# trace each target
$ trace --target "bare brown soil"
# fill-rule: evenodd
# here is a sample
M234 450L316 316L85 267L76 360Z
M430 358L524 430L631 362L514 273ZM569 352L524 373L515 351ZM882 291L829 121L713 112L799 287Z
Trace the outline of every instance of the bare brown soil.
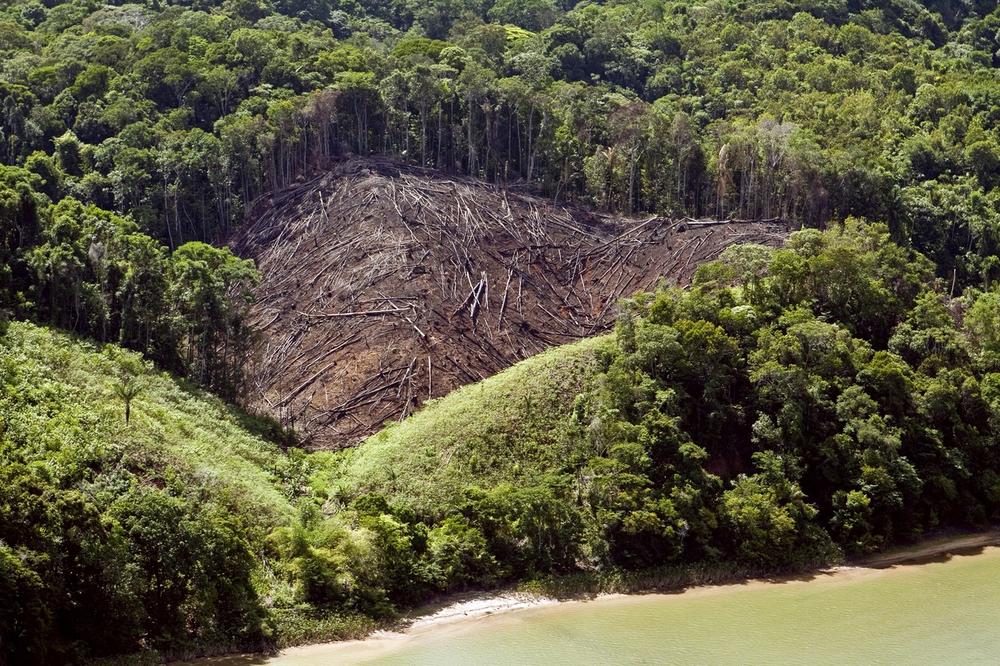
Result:
M352 159L287 192L275 196L231 244L238 253L255 259L263 276L251 322L262 332L255 354L247 403L296 428L313 448L338 448L354 444L390 420L404 417L428 398L438 397L465 383L478 381L544 349L599 333L612 326L620 299L665 281L685 285L699 264L715 258L732 243L780 244L788 232L781 222L713 222L657 218L633 219L601 215L475 181L385 161Z

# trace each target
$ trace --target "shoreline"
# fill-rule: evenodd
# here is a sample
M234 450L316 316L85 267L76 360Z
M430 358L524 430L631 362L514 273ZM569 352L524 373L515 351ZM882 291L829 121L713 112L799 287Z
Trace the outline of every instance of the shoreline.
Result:
M818 567L800 572L767 576L736 578L729 582L682 586L672 589L651 587L646 592L597 592L561 598L541 593L511 590L494 592L471 592L452 595L410 611L391 627L377 630L360 639L311 643L285 648L272 655L231 655L176 663L218 664L228 666L266 663L260 660L275 656L306 657L315 651L371 649L375 653L445 628L454 630L478 620L530 609L626 599L653 594L676 596L716 594L735 589L744 590L773 585L790 584L804 584L822 577L858 579L876 575L903 566L912 566L949 560L954 557L977 554L988 548L1000 547L1000 528L984 532L941 536L836 566Z
M804 572L747 578L724 583L691 585L673 590L655 589L645 592L604 592L560 598L542 593L519 591L471 593L452 595L438 603L424 605L408 613L401 621L402 627L398 629L383 629L371 634L405 634L411 630L502 613L557 604L584 602L605 598L635 596L645 594L685 594L722 588L745 588L760 585L768 585L803 580L804 575L812 577L846 572L885 569L903 565L917 565L939 559L968 554L968 551L1000 546L1000 529L987 532L935 538L839 565L805 570Z
M476 619L502 613L567 603L586 603L602 599L638 596L646 594L693 594L733 588L747 589L753 587L786 583L820 576L849 575L854 572L877 571L904 565L912 566L963 555L990 547L1000 547L1000 529L988 532L936 538L839 565L767 577L754 577L725 583L693 585L672 590L651 590L647 592L603 592L566 598L559 598L541 593L514 591L490 593L469 593L452 596L439 603L424 605L407 614L401 621L402 628L378 630L359 642L380 636L404 636L413 631L422 631L429 627Z
M855 568L885 568L905 564L919 564L937 558L963 555L966 551L1000 545L1000 529L993 529L988 531L949 536L933 537L915 544L873 555L844 566Z

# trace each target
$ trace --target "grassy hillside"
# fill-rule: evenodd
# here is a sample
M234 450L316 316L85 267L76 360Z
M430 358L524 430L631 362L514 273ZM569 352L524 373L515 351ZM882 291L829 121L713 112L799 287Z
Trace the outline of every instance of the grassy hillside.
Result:
M285 484L291 469L289 459L277 445L262 436L270 424L255 421L212 395L178 381L164 373L150 373L141 379L143 388L133 401L130 424L125 425L123 402L117 398L115 373L123 358L136 359L134 355L114 347L102 348L28 323L13 322L0 343L0 359L6 391L4 403L5 438L25 444L17 448L20 456L57 469L62 459L86 455L95 466L92 482L99 482L119 468L135 472L134 483L157 485L176 479L225 504L231 511L253 517L265 524L285 523L294 513Z
M600 336L544 352L479 383L462 387L442 399L429 402L421 411L399 423L387 427L354 449L330 458L332 467L319 476L320 486L330 486L336 494L381 493L420 512L454 511L462 490L473 485L491 487L501 483L534 484L578 453L579 441L572 437L566 417L578 395L593 388L591 384L598 373L600 356L609 354L613 336Z

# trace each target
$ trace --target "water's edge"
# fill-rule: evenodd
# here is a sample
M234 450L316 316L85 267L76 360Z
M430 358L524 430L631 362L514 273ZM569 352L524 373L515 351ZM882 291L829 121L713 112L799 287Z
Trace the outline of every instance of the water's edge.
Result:
M983 532L955 534L930 538L914 545L890 550L871 557L836 565L817 566L778 575L749 575L734 569L710 572L703 578L709 581L696 584L679 580L675 586L661 581L645 586L627 585L627 592L596 589L583 589L573 594L553 596L537 591L510 590L449 595L435 602L418 607L396 622L357 640L312 643L286 648L277 653L235 654L174 664L258 664L268 657L278 654L302 654L317 650L328 649L334 645L359 646L390 640L394 643L428 635L440 627L544 606L598 602L636 595L667 593L687 595L713 593L737 588L741 589L797 581L807 581L817 577L842 577L862 575L867 571L939 561L961 554L970 554L991 546L1000 546L1000 528Z

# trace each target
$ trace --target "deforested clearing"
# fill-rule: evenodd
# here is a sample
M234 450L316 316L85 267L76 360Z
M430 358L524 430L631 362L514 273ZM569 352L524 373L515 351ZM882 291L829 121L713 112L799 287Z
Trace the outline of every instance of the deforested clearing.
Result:
M599 214L520 191L384 160L349 159L260 205L254 222L246 226L233 241L233 248L256 261L262 277L250 323L259 331L246 401L298 430L312 448L339 448L356 443L388 421L406 416L424 401L482 379L547 348L604 332L613 324L618 300L664 282L686 284L698 266L734 243L780 244L788 232L783 221L698 220L649 217L638 219Z

